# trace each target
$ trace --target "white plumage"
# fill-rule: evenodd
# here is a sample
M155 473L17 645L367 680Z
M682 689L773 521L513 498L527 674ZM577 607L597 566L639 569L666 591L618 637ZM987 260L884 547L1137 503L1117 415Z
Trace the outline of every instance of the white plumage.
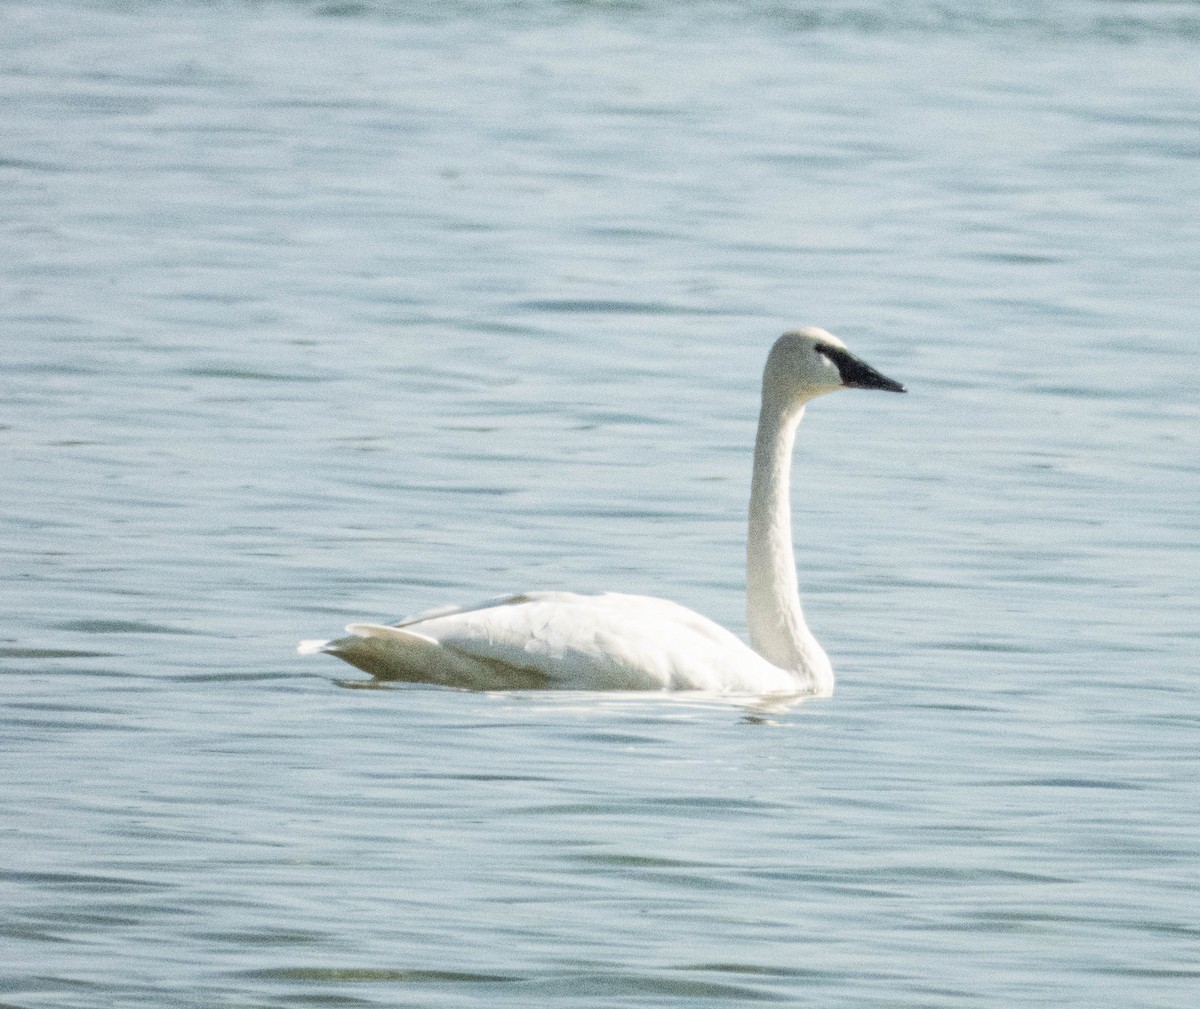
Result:
M774 344L766 366L754 465L747 552L747 615L753 649L713 621L675 603L651 597L611 593L530 592L499 598L470 607L434 610L389 626L361 623L348 626L349 638L301 643L301 653L331 653L380 679L433 683L468 689L695 690L726 693L827 695L833 691L833 674L828 658L807 627L799 603L791 537L789 479L794 435L808 400L843 387L905 390L850 354L839 340L823 330L811 328L785 334Z

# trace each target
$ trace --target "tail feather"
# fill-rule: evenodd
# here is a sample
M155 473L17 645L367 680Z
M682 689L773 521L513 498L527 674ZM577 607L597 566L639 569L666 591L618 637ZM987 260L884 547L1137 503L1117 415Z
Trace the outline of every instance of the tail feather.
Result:
M425 635L404 629L368 623L355 623L346 628L350 636L323 643L319 650L335 656L380 679L453 683L462 675L464 666L473 667L475 663L444 651L437 641Z
M547 684L547 677L536 670L513 667L495 659L483 659L446 646L433 638L406 628L364 623L348 625L350 636L326 642L306 641L301 646L302 655L323 652L335 656L380 680L432 683L476 690L525 689L543 689Z

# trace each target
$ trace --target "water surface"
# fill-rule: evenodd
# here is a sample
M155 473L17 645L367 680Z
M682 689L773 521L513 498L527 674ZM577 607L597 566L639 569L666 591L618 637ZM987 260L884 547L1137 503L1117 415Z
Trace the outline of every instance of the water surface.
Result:
M1200 412L1194 335L1200 252L1200 14L1188 3L1004 3L971 15L912 0L896 5L581 3L57 3L9 3L0 14L0 509L2 752L0 998L7 1006L669 1006L800 1005L1173 1007L1192 1004L1200 977L1196 645ZM672 597L742 632L744 518L760 368L773 336L795 324L823 324L912 391L905 399L848 392L813 404L802 428L796 468L796 543L806 610L840 677L834 698L775 711L688 697L480 695L428 688L345 690L355 670L292 654L297 640L439 604L531 588L617 589Z

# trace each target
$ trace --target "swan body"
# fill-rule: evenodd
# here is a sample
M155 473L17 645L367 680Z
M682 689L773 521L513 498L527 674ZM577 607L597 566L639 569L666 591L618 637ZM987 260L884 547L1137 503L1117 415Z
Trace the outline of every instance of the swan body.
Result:
M840 388L869 388L900 392L905 389L850 354L840 340L821 329L809 328L783 334L774 344L765 369L751 493L747 551L747 614L751 647L715 622L673 602L651 597L614 593L532 592L503 597L469 607L434 610L391 625L352 623L345 638L301 643L301 653L323 652L334 655L380 679L432 683L468 689L687 690L748 694L832 694L834 676L828 657L808 628L800 606L791 537L790 468L796 430L809 400Z
M533 592L495 599L470 608L434 611L391 626L356 624L346 628L354 636L319 647L383 678L415 680L483 690L544 688L602 690L694 690L751 693L795 692L793 675L769 663L722 626L674 602L646 596L612 593Z

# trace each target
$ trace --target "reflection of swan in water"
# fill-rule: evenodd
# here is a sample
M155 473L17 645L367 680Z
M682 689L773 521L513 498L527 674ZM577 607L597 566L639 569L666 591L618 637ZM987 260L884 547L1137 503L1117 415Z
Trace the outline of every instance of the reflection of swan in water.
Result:
M472 689L699 690L733 693L830 695L834 680L829 659L805 623L799 602L792 546L789 478L795 433L808 400L843 387L904 391L903 387L849 354L840 340L818 328L785 333L770 351L763 378L762 403L755 449L747 547L747 614L752 649L716 623L671 601L616 593L531 592L500 598L471 607L436 610L392 625L350 624L348 638L302 643L301 653L329 652L381 680L425 682Z

